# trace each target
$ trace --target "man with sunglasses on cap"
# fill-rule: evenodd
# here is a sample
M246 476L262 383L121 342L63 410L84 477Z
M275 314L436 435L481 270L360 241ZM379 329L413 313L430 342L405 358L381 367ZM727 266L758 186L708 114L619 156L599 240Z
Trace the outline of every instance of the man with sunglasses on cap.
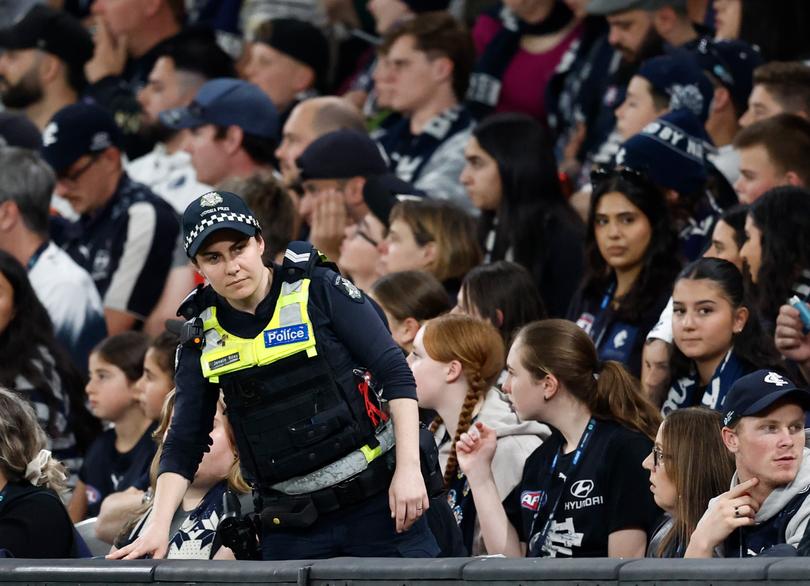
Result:
M746 557L760 555L810 555L810 537L806 533L810 512L810 451L805 446L805 417L810 405L810 394L776 372L759 370L735 381L725 400L722 435L725 445L734 456L736 469L730 490L712 500L691 537L684 557L711 557L721 550L724 557Z
M204 194L188 206L182 219L186 253L209 285L190 294L178 312L190 320L177 358L175 416L164 444L151 521L139 539L110 556L116 558L163 557L167 550L170 522L208 445L219 394L223 390L244 474L253 486L259 516L251 518L259 537L263 559L316 559L341 555L387 557L433 557L440 551L423 515L429 504L420 468L418 418L414 380L377 307L307 243L291 242L281 266L262 264L264 242L257 219L239 196L222 190ZM390 415L378 401L375 380L383 387Z

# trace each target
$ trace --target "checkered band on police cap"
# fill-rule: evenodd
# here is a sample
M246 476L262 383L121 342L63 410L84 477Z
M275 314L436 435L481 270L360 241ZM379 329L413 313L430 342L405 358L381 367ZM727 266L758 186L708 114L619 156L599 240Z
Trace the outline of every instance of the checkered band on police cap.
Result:
M223 191L213 191L203 195L189 204L183 215L184 246L188 256L193 258L207 237L216 231L222 229L231 229L249 236L255 235L262 230L258 221L239 195Z

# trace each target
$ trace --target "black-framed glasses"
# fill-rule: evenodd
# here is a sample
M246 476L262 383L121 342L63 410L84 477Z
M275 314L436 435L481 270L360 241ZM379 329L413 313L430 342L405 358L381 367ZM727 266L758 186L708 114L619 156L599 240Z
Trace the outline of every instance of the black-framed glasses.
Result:
M70 173L60 173L56 176L58 181L74 183L80 179L83 174L85 174L100 157L103 153L101 152L92 155L90 159L84 165Z
M370 236L358 228L355 232L355 236L362 238L364 240L370 244L375 248L379 246L379 242L370 237Z
M663 464L665 458L669 458L660 447L654 446L652 450L653 461L653 465L656 469Z
M653 185L646 170L641 170L622 165L601 165L595 167L591 172L590 177L590 181L595 191L598 185L609 179L616 177L620 177L636 184L641 184L646 187Z

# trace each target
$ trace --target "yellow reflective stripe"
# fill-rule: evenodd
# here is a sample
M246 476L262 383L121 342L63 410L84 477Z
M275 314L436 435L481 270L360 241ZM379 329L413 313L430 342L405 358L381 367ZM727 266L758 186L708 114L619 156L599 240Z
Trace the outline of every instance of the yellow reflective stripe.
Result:
M365 445L360 448L360 452L361 451L365 457L367 462L371 462L375 459L381 455L382 451L381 445L378 444L376 448L372 448L368 445Z

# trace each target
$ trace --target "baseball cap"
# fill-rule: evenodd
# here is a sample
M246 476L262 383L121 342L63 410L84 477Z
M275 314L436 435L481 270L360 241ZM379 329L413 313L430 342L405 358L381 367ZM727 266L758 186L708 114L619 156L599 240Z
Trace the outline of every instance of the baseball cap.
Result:
M183 237L183 243L188 257L193 258L208 236L221 229L229 229L237 231L248 236L255 236L261 229L259 222L241 197L233 193L225 191L212 191L202 195L190 203L185 210L182 217Z
M279 123L277 110L265 93L255 85L243 80L228 78L217 78L204 83L189 106L167 110L160 113L160 120L167 127L176 130L199 127L208 124L226 127L233 125L241 128L245 133L264 138L277 138Z
M423 199L426 194L392 174L368 176L362 190L364 201L373 215L383 223L385 227L389 228L389 216L394 206L401 201L408 199Z
M337 179L385 174L390 171L378 144L365 133L350 129L340 129L320 136L306 148L296 161L302 181L313 179Z
M632 10L646 10L651 11L666 6L671 6L682 11L686 8L687 0L591 0L587 7L587 13L595 15L605 15Z
M5 111L0 113L0 145L19 147L34 150L39 150L42 145L42 142L39 130L25 115Z
M41 153L44 159L57 174L65 170L83 155L99 153L111 147L120 147L122 139L121 133L112 116L107 111L96 105L85 102L79 102L65 107L56 113L43 131Z
M46 5L37 4L28 11L23 18L10 27L0 30L0 47L7 49L39 49L55 55L70 65L77 66L83 65L93 56L94 44L90 34L77 19L63 11L54 9Z
M324 82L330 63L330 53L328 41L319 28L307 22L292 18L276 18L265 22L258 29L254 40L267 45L311 68L315 75L316 83Z
M753 75L754 69L763 64L764 60L759 50L742 40L715 40L708 38L703 38L693 50L698 63L702 69L717 79L729 92L733 101L738 108L745 108L753 86Z
M420 13L447 10L450 3L450 0L403 0L403 1L413 13Z
M810 410L810 393L797 387L790 380L775 372L763 369L759 370L740 378L734 383L726 396L723 409L724 418L723 422L725 426L732 426L743 417L756 415L768 409L775 403L783 398L790 397L796 400L805 411Z

